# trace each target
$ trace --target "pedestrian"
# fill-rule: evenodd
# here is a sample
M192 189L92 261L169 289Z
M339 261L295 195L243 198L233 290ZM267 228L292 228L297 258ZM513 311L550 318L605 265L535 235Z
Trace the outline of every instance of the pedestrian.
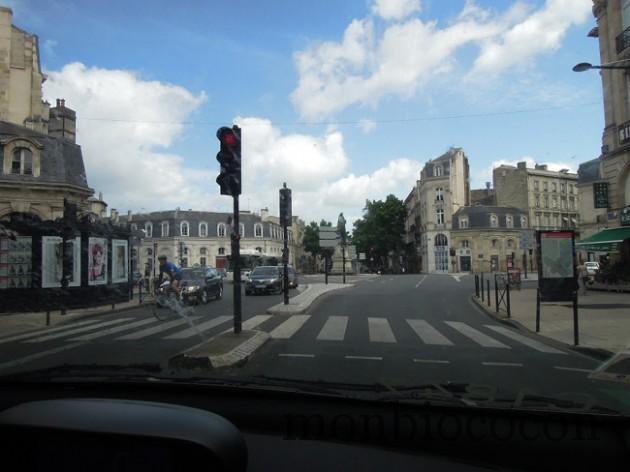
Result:
M578 276L579 282L581 282L583 290L583 295L586 295L587 289L587 284L589 279L589 275L585 265L581 263L578 267Z

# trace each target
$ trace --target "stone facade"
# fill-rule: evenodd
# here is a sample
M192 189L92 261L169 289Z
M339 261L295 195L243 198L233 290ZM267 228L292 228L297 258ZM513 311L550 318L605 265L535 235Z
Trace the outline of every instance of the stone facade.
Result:
M606 208L595 208L595 204L594 185L607 182L601 176L601 162L598 158L593 160L580 164L578 171L578 190L580 206L580 239L584 239L589 237L607 227L608 221Z
M603 133L601 154L598 158L600 162L601 179L608 183L609 206L607 216L606 226L612 228L620 225L619 211L630 205L630 82L627 71L616 69L608 70L602 69L600 75L602 80L605 123ZM597 27L588 35L599 39L600 59L602 64L630 59L630 0L593 0L593 13L597 21Z
M531 226L535 229L551 229L576 228L579 221L579 197L577 189L577 174L571 173L567 170L557 171L549 171L546 165L536 165L533 169L527 167L525 162L519 162L517 166L501 165L493 170L494 187L497 205L515 207L527 213Z

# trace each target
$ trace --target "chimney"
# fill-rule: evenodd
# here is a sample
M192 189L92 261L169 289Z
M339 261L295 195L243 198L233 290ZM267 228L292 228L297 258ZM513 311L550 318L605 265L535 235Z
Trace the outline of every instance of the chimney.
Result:
M517 163L517 168L519 169L523 169L523 170L527 168L527 165L525 161L522 161Z
M110 217L112 222L114 223L118 223L118 212L116 209L112 208L110 212Z
M130 222L132 221L132 211L130 210L128 210L127 217L127 221Z
M486 182L486 191L489 192L491 188L491 184L490 182Z
M99 192L99 200L102 201L103 201L103 196L102 192Z
M76 142L76 115L75 111L65 107L65 99L56 99L56 107L50 109L50 113L48 129L48 134L53 137L62 139L74 143Z
M269 211L267 207L260 210L261 220L264 221L268 218L269 214Z
M547 169L547 165L545 164L536 164L535 166L535 170L541 170L546 171Z

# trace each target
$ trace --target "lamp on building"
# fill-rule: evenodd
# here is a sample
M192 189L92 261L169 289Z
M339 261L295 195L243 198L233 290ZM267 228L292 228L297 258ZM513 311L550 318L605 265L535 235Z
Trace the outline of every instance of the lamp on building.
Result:
M575 72L581 72L593 69L619 69L630 70L630 59L626 59L607 63L600 65L593 65L589 63L580 63L575 65L572 69ZM620 63L627 63L624 65L620 65Z

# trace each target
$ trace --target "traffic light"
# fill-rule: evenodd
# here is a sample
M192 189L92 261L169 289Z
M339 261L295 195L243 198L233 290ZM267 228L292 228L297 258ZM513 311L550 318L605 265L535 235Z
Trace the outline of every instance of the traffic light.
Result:
M287 188L285 183L284 186L280 191L280 213L280 222L281 226L290 226L292 218L292 200L291 189Z
M216 180L220 187L220 191L221 195L226 195L237 196L241 194L241 129L236 125L231 128L225 127L219 128L216 135L220 142L220 150L216 157L220 165L220 173Z

